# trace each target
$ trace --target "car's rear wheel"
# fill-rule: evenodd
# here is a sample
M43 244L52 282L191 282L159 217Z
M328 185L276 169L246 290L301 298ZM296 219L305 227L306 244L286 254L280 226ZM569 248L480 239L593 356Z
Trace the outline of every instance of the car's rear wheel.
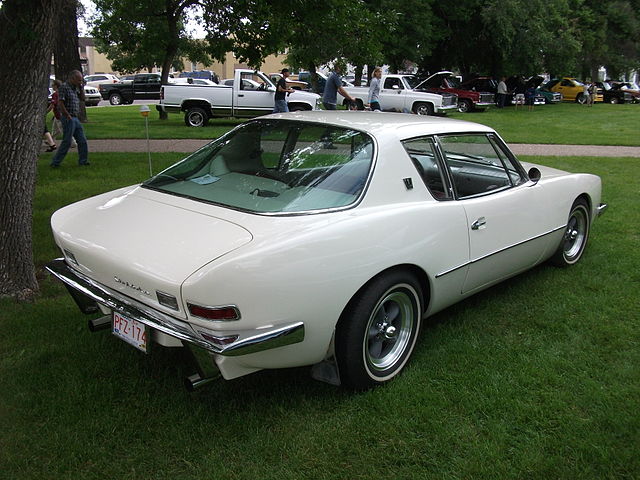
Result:
M186 126L195 127L203 127L208 123L209 117L207 113L203 108L199 107L192 107L187 110L184 118Z
M458 101L458 111L462 113L466 113L471 111L472 110L472 106L470 101L466 99L465 99Z
M109 101L111 105L120 105L123 103L123 99L121 95L121 94L114 92L115 93L111 93L109 97Z
M585 104L587 100L585 95L582 93L581 93L576 96L576 102L580 104Z
M422 297L418 281L411 273L396 269L371 281L350 303L343 313L336 329L335 349L341 381L344 386L360 390L387 382L400 373L408 360L414 348L421 323Z
M578 199L573 205L571 209L563 236L559 245L551 260L554 265L564 267L572 265L578 262L581 258L588 241L590 230L590 213L587 203L582 199Z
M434 115L434 108L432 104L423 102L419 102L421 103L416 103L413 108L413 112L418 115Z

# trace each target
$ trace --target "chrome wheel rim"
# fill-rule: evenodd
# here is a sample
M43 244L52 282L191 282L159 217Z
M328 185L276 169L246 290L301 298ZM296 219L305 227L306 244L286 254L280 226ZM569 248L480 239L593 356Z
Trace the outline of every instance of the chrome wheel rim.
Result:
M191 113L189 117L190 124L193 126L201 126L203 122L203 116L199 113Z
M401 361L411 344L416 321L416 303L408 290L396 288L385 295L378 303L368 321L364 343L364 353L366 362L373 372L383 372Z
M572 212L567 225L564 236L564 245L563 250L565 259L570 262L579 257L585 243L587 232L588 221L586 211L582 208L578 208Z

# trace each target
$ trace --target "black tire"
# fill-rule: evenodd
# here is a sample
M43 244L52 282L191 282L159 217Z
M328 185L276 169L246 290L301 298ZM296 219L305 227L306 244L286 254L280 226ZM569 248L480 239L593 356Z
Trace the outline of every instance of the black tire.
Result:
M432 104L424 102L418 102L414 104L413 108L413 112L418 115L428 115L433 116L434 114L434 107Z
M609 101L610 104L617 104L619 103L619 99L616 97L611 97Z
M573 204L570 212L564 234L558 247L550 261L555 265L561 267L566 267L576 264L581 258L586 247L590 231L590 212L587 203L582 199L578 199Z
M123 104L123 99L120 93L116 92L112 92L109 97L109 101L111 105L119 105Z
M337 325L335 339L335 349L342 386L359 390L363 390L387 382L399 374L407 362L414 348L420 328L423 303L419 284L415 277L408 272L397 270L383 275L371 281L349 304L343 313Z
M584 94L583 93L579 93L576 97L576 102L580 104L585 104L587 100Z
M202 127L206 125L209 121L209 117L207 113L203 108L199 107L190 107L185 114L184 120L186 125L192 127Z
M458 102L458 111L461 113L467 113L471 111L472 107L471 102L467 99L463 99Z

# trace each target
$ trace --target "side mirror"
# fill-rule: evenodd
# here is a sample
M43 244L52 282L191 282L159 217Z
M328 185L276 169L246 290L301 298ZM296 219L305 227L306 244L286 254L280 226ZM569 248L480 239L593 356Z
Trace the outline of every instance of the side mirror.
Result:
M272 86L268 86L267 89L267 91L272 92L276 92L276 88Z
M399 90L400 88L397 84L395 85L393 85L392 88L394 90Z
M534 185L537 184L541 177L541 173L539 169L535 167L532 167L528 172L528 176L531 181L532 181Z

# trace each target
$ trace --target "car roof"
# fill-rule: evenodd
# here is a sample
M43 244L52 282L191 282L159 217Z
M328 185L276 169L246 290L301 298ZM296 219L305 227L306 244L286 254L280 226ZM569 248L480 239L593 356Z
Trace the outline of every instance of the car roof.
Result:
M335 111L317 110L315 111L304 111L270 115L262 118L273 118L290 119L327 124L364 131L378 137L392 135L401 139L434 134L473 132L495 132L490 127L472 122L431 116L424 116L402 113L351 111Z

